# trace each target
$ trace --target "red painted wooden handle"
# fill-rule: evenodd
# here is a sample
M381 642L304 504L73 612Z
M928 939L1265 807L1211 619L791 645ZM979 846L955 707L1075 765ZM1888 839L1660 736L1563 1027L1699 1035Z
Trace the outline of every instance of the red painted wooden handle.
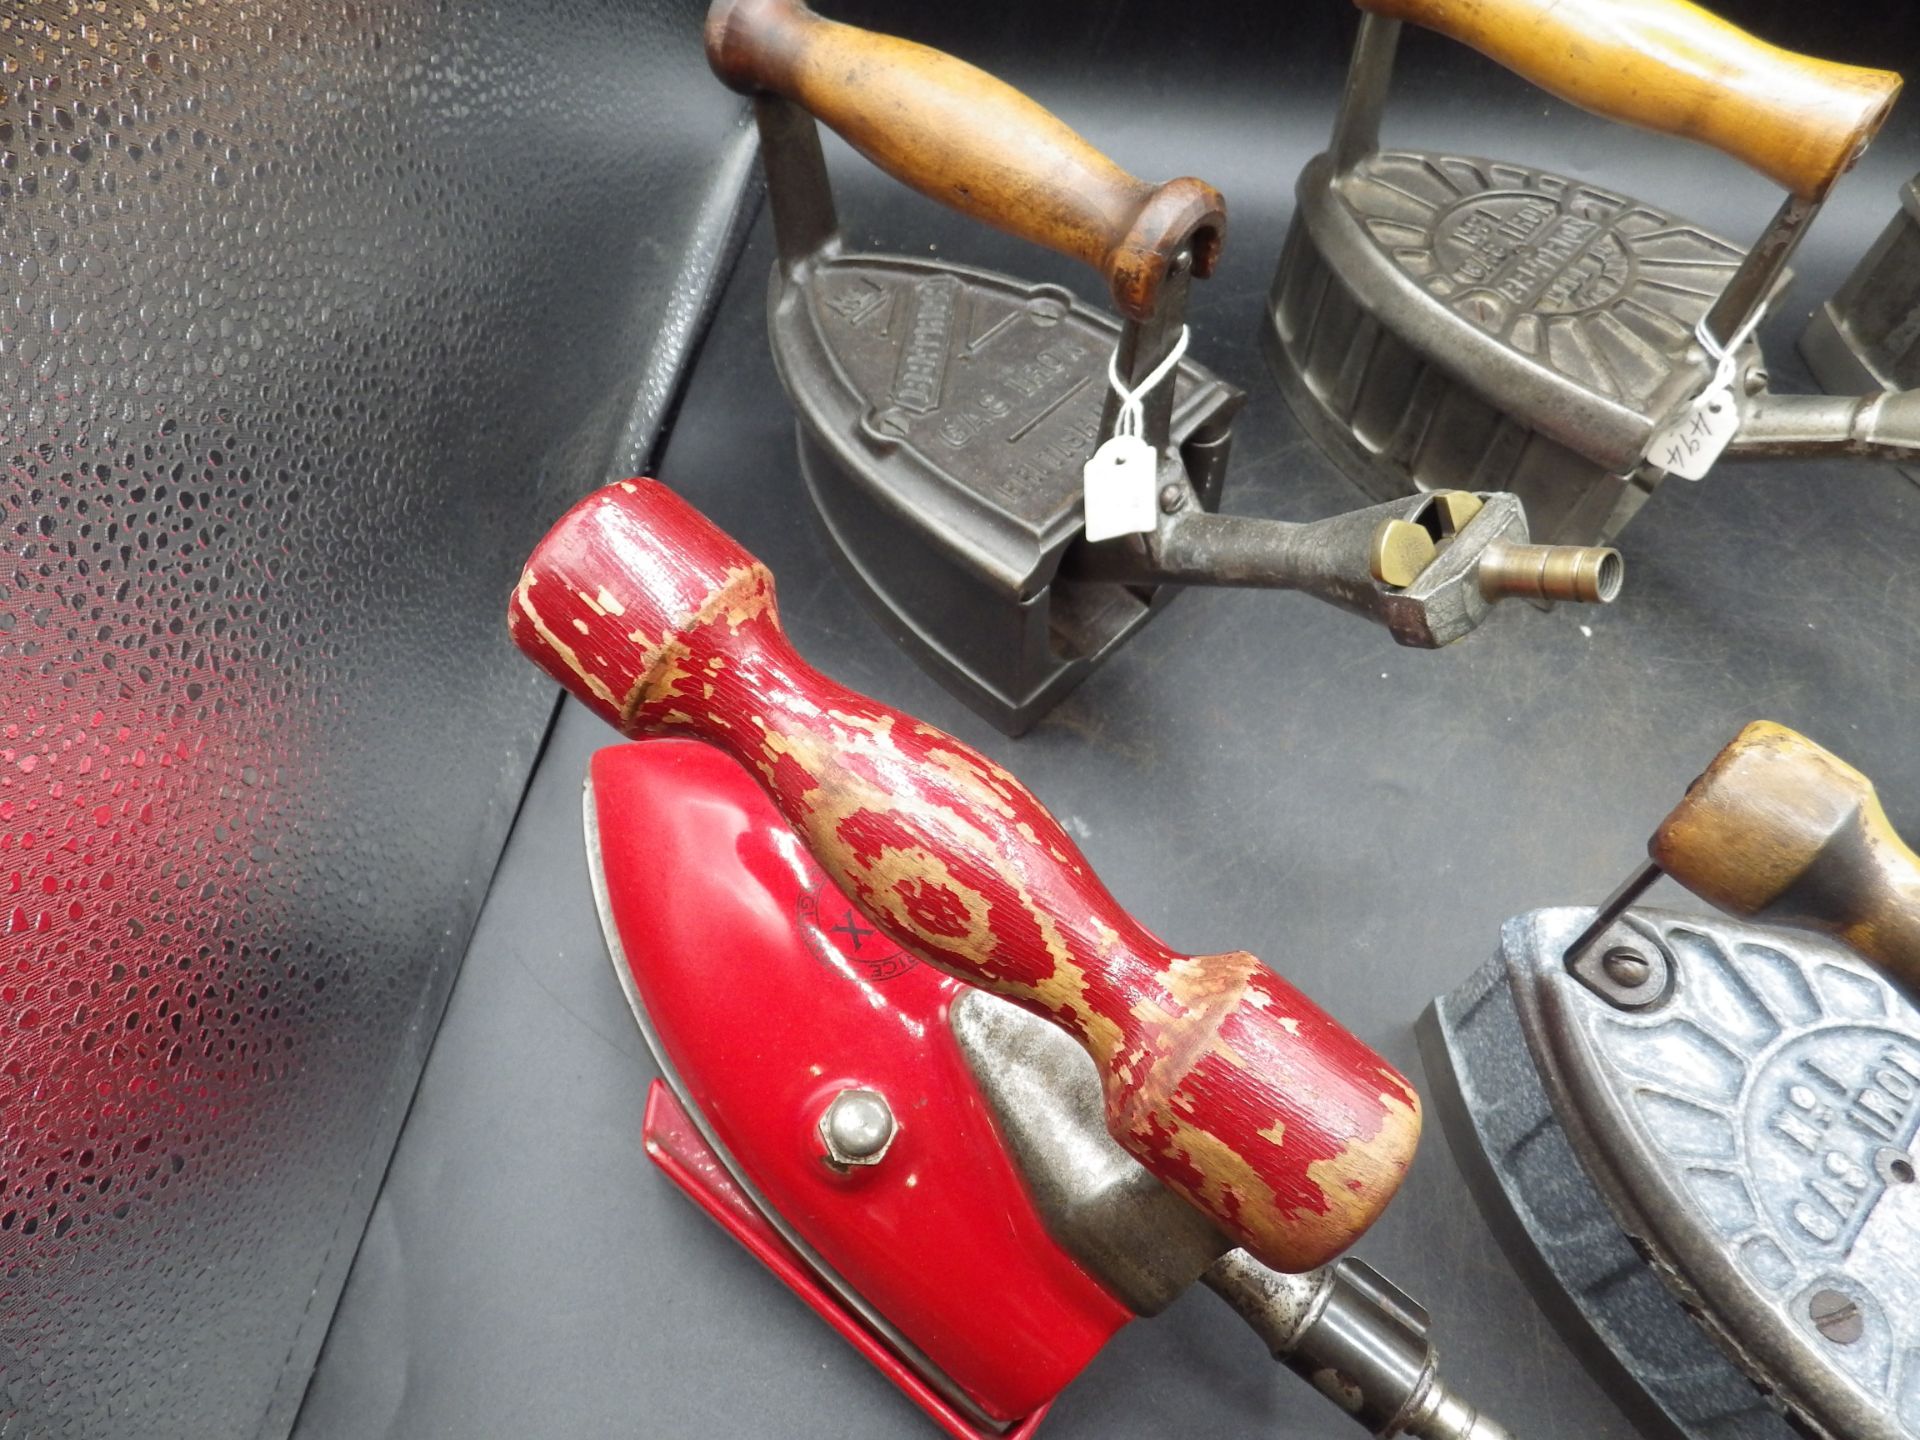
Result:
M1376 1219L1402 1179L1419 1135L1418 1098L1408 1082L1372 1050L1249 954L1182 956L1151 935L1116 903L1048 811L1007 771L942 732L829 681L796 656L778 625L771 574L739 546L657 481L639 479L608 486L574 507L536 549L509 603L509 627L519 647L625 735L688 733L728 750L757 776L828 873L892 939L966 980L1016 1000L1071 1032L1099 1062L1113 1136L1154 1173L1181 1191L1269 1266L1299 1272L1328 1262Z

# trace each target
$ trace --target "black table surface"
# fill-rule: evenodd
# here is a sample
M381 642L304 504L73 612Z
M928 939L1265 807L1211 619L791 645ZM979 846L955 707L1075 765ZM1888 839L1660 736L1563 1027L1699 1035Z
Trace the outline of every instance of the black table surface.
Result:
M1440 654L1403 650L1363 621L1297 596L1227 591L1184 594L1029 736L1000 737L888 644L842 580L804 511L791 424L765 342L764 297L771 247L764 216L697 364L658 471L775 570L786 624L800 651L837 679L953 731L1017 773L1062 817L1117 896L1173 945L1196 953L1245 947L1281 969L1413 1076L1422 1076L1412 1026L1422 1007L1491 955L1503 917L1545 905L1598 902L1641 856L1649 830L1710 755L1750 718L1799 727L1876 777L1896 826L1920 833L1920 765L1908 708L1920 651L1920 489L1891 467L1834 463L1725 467L1700 484L1668 482L1625 534L1628 588L1610 609L1506 607L1475 636ZM651 1066L603 952L584 873L578 794L588 753L613 737L567 705L527 796L300 1421L301 1440L388 1435L896 1436L935 1433L901 1396L652 1169L638 1137ZM1299 167L1324 141L1339 76L1332 28L1259 87L1212 90L1175 44L1158 67L1128 61L1102 90L1013 54L1002 67L1142 174L1207 173L1233 200L1231 244L1218 276L1195 289L1194 354L1251 393L1237 428L1226 509L1298 520L1355 506L1358 494L1305 438L1263 369L1256 338ZM1520 1435L1624 1440L1633 1430L1548 1325L1503 1257L1434 1125L1400 1198L1358 1251L1429 1307L1448 1375ZM1506 156L1615 184L1735 235L1755 235L1778 195L1716 156L1579 117L1481 64L1411 45L1387 138ZM1227 1309L1201 1290L1119 1335L1055 1406L1047 1436L1339 1436L1349 1427L1320 1398L1275 1366ZM1802 253L1797 286L1763 331L1776 389L1812 388L1793 346L1801 324L1894 211L1896 186L1920 163L1920 129L1906 110L1824 214ZM883 181L837 145L831 150L849 245L963 259L1098 295L1092 275L960 220Z

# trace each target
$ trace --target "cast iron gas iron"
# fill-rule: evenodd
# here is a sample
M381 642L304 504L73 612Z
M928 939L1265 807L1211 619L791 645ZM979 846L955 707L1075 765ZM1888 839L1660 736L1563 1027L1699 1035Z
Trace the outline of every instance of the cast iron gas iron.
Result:
M1800 349L1816 379L1829 393L1904 391L1920 386L1920 180L1909 180L1900 188L1899 209L1838 291L1816 310L1801 338ZM1920 479L1920 458L1908 458L1902 466L1910 478Z
M1519 495L1540 538L1571 543L1610 542L1668 473L1701 475L1724 443L1727 460L1844 455L1900 460L1920 451L1920 400L1904 394L1844 397L1772 395L1752 328L1788 279L1787 262L1833 186L1879 129L1900 86L1900 77L1778 51L1682 0L1592 0L1577 6L1534 0L1357 0L1364 13L1332 142L1299 176L1295 214L1274 279L1264 337L1272 371L1300 421L1368 495L1383 499L1420 490L1501 489ZM1556 95L1606 117L1710 144L1782 185L1787 198L1750 251L1616 189L1499 160L1379 147L1379 131L1401 25L1408 20L1462 41Z
M1490 1222L1580 1354L1620 1393L1638 1396L1637 1417L1655 1433L1697 1439L1916 1440L1920 1435L1920 1013L1912 1001L1920 971L1920 862L1892 830L1866 777L1799 735L1761 721L1730 743L1653 836L1649 861L1597 911L1553 908L1508 921L1498 957L1422 1018L1422 1046L1444 1127ZM1635 907L1663 873L1738 920Z
M509 628L521 649L623 734L698 738L741 763L729 776L704 767L708 790L734 789L726 804L649 804L630 760L596 764L588 812L596 885L621 981L684 1105L657 1117L656 1150L707 1208L847 1329L882 1338L955 1435L1024 1424L1130 1313L1152 1313L1204 1274L1281 1354L1377 1433L1496 1440L1503 1435L1436 1381L1420 1309L1358 1262L1334 1262L1393 1196L1419 1133L1418 1097L1387 1063L1251 955L1180 956L1120 909L1052 816L1011 775L948 735L825 679L793 653L778 625L769 573L658 482L610 485L573 508L534 552L509 604ZM1013 1155L1002 1151L974 1094L986 1096ZM735 915L740 932L716 944L716 915ZM702 884L674 886L708 864Z
M1334 1375L1348 1378L1348 1411L1371 1435L1506 1440L1506 1432L1473 1412L1438 1377L1422 1310L1353 1258L1295 1277L1262 1267L1112 1142L1105 1129L1097 1070L1076 1044L1045 1021L922 963L877 929L825 875L745 769L710 745L665 738L604 749L594 757L585 802L588 860L611 960L665 1080L655 1080L642 1130L653 1161L953 1437L1030 1436L1053 1399L1110 1336L1134 1317L1155 1315L1198 1279L1236 1307L1280 1361L1331 1396Z
M1414 496L1305 526L1217 516L1233 417L1245 396L1190 359L1144 395L1146 532L1093 544L1084 537L1082 467L1120 425L1121 406L1108 379L1109 360L1128 389L1139 389L1182 344L1189 283L1210 273L1224 238L1225 204L1215 189L1191 177L1152 186L1125 173L1035 102L963 62L919 45L824 20L793 0L717 0L707 22L708 59L724 83L754 98L779 252L768 305L773 355L797 414L801 465L816 514L839 561L886 630L947 687L1008 734L1027 729L1184 584L1300 589L1386 624L1400 643L1433 648L1465 634L1498 598L1609 600L1619 586L1619 558L1610 552L1529 546L1525 513L1509 496L1459 496L1437 508ZM1068 291L943 262L843 251L816 118L894 178L973 217L1092 265L1105 282L1122 323L1079 304Z

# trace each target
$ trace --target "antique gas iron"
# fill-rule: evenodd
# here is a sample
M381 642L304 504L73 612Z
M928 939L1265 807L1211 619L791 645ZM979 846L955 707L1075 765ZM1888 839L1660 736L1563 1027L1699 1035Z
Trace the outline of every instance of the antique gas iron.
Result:
M1597 911L1551 908L1507 921L1499 956L1422 1018L1422 1048L1444 1127L1490 1222L1588 1364L1641 1399L1639 1418L1660 1435L1765 1439L1912 1440L1920 1436L1920 1009L1920 862L1891 829L1867 778L1796 733L1762 721L1726 747L1652 837L1649 861ZM1739 920L1640 908L1635 903L1663 873Z
M1051 816L1014 778L945 734L829 682L795 656L776 624L770 576L750 556L655 481L610 486L574 508L535 552L509 606L520 647L621 732L705 739L614 748L596 759L586 808L594 881L617 971L677 1098L658 1093L648 1115L648 1148L679 1184L955 1435L1030 1434L1050 1399L1127 1318L1154 1313L1198 1277L1222 1293L1277 1353L1376 1434L1501 1440L1503 1433L1437 1380L1421 1310L1363 1265L1335 1257L1372 1222L1399 1183L1418 1132L1418 1098L1389 1065L1250 955L1177 956L1116 905Z
M1263 1268L1115 1145L1104 1129L1097 1071L1073 1042L1043 1020L923 964L875 929L822 872L746 771L711 746L671 738L608 748L595 755L585 804L590 868L613 963L660 1067L643 1125L647 1152L689 1197L766 1264L951 1436L1031 1435L1054 1397L1120 1325L1158 1312L1197 1278L1235 1305L1280 1361L1325 1391L1346 1376L1360 1403L1348 1411L1372 1434L1504 1440L1505 1432L1464 1404L1438 1377L1422 1311L1360 1262L1348 1259L1298 1277ZM741 1016L753 1016L753 1045L740 1045Z
M1920 385L1920 181L1910 180L1901 187L1898 211L1837 292L1817 309L1800 339L1800 349L1817 381L1829 392L1906 391ZM1906 457L1904 467L1910 478L1920 478L1920 457Z
M1300 174L1295 214L1272 287L1265 338L1272 372L1302 423L1369 495L1382 499L1419 490L1500 489L1518 494L1541 538L1578 544L1611 541L1668 473L1699 479L1716 460L1842 455L1900 459L1920 448L1920 402L1903 394L1842 397L1771 395L1753 328L1788 279L1787 262L1833 186L1879 129L1901 84L1898 76L1784 53L1680 0L1596 0L1577 6L1518 0L1357 0L1364 13L1331 145ZM1401 24L1409 20L1466 43L1550 92L1608 118L1702 141L1749 165L1787 190L1785 201L1750 251L1618 190L1512 163L1439 153L1380 149L1378 135Z
M801 466L817 516L841 564L886 630L947 687L1008 734L1026 730L1172 595L1172 586L1202 584L1299 589L1387 624L1400 644L1439 647L1472 629L1500 597L1608 601L1619 588L1619 558L1610 552L1529 546L1525 511L1508 496L1405 497L1306 526L1217 515L1233 417L1245 396L1184 355L1188 286L1211 271L1224 237L1225 205L1215 189L1191 177L1152 186L1124 172L1043 108L983 72L930 48L821 19L796 0L717 0L707 20L708 59L724 83L754 98L779 253L768 304L773 355L797 413ZM894 178L964 213L1095 267L1123 322L1083 307L1068 291L948 263L843 251L816 118ZM1095 527L1082 498L1124 495L1125 525ZM1098 469L1133 442L1123 476Z

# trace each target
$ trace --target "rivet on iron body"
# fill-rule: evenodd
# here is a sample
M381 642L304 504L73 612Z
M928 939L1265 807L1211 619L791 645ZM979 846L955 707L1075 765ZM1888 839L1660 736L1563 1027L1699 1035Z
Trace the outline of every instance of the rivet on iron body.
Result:
M1447 523L1424 496L1404 497L1307 525L1217 515L1234 417L1245 395L1189 358L1145 396L1138 431L1156 469L1147 485L1136 445L1126 466L1135 532L1097 544L1085 537L1081 468L1116 433L1121 401L1107 381L1109 358L1128 393L1139 390L1181 337L1191 281L1210 272L1224 236L1224 201L1194 178L1153 186L1129 176L1031 101L962 62L916 45L821 19L794 0L721 0L708 15L708 57L723 81L754 98L779 252L768 304L773 355L798 417L801 466L816 515L839 561L886 630L947 687L1008 734L1026 730L1185 584L1298 589L1384 624L1400 643L1432 649L1465 635L1504 597L1610 601L1621 581L1617 554L1531 545L1525 510L1510 495L1490 494L1473 520ZM1102 274L1122 322L1080 304L1068 291L944 262L844 250L815 119L898 179L977 218L1087 262ZM1392 522L1424 526L1436 538L1434 563L1392 585L1369 569L1375 533Z
M1787 263L1835 182L1879 128L1900 85L1897 76L1786 54L1691 10L1654 20L1655 7L1569 6L1440 6L1429 0L1358 0L1364 14L1331 146L1298 177L1296 210L1273 284L1264 336L1271 370L1300 421L1366 493L1381 499L1422 489L1508 490L1518 495L1542 538L1581 545L1611 542L1673 466L1700 459L1688 438L1712 428L1727 460L1838 455L1899 460L1920 453L1920 397L1773 395L1749 324L1788 281ZM1402 21L1429 24L1577 104L1612 118L1703 140L1754 166L1789 192L1750 251L1619 190L1505 161L1438 152L1379 148L1379 132ZM1699 54L1713 55L1719 96L1703 106L1675 103L1700 89ZM1875 305L1858 282L1845 295L1864 320ZM1794 137L1793 161L1773 141Z

